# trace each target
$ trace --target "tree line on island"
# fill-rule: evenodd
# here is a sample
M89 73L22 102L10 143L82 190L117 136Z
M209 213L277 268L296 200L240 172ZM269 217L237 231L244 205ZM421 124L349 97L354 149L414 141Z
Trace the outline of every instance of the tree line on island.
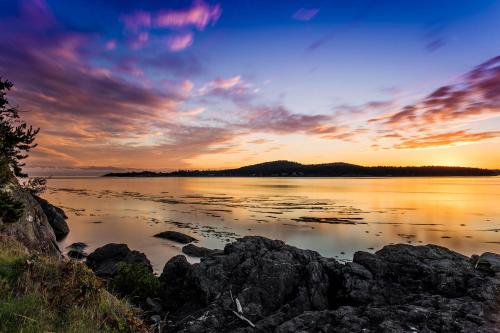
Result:
M296 162L281 160L251 165L233 169L215 170L180 170L169 172L139 171L105 174L104 177L414 177L437 176L491 176L500 175L500 170L496 170L465 167L435 166L409 166L405 167L387 166L364 166L340 162L320 164L303 164Z

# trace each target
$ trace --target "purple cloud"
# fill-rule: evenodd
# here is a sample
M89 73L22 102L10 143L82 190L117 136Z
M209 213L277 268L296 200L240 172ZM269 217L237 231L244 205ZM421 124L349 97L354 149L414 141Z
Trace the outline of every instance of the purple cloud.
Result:
M191 7L183 10L167 10L161 11L155 15L154 22L155 26L159 27L178 28L193 26L202 31L208 24L217 22L221 15L222 11L220 5L218 4L212 6L200 0L199 1L195 1Z
M171 51L176 52L181 51L192 45L194 37L194 34L191 32L187 32L185 33L178 34L168 37L167 39L167 43L168 47Z

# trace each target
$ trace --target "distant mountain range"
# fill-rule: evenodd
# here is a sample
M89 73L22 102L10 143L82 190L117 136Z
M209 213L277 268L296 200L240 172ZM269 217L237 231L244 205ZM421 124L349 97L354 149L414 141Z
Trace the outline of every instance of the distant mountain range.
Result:
M104 177L412 177L435 176L491 176L500 175L500 170L493 170L476 168L460 167L434 166L408 167L401 167L381 166L369 167L339 162L335 163L317 164L303 164L290 161L280 160L241 167L236 169L216 170L181 170L170 172L154 172L150 171L115 173L107 173Z

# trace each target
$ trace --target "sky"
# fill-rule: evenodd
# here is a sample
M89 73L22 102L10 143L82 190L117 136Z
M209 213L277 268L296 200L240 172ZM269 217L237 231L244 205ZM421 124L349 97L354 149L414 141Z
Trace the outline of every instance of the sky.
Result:
M16 85L9 95L11 103L18 106L29 123L41 129L26 167L33 174L96 174L116 170L218 169L283 159L307 163L346 162L365 165L457 165L500 169L500 1L442 0L431 1L337 0L252 0L137 1L129 0L2 0L0 4L0 76Z

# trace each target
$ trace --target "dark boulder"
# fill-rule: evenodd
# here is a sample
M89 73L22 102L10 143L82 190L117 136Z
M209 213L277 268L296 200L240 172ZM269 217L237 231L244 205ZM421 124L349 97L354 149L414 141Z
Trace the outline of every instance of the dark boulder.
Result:
M271 316L287 305L290 310L288 316L311 310L326 309L330 303L328 297L331 280L334 274L340 270L340 264L331 259L324 258L314 251L301 250L287 245L280 241L271 240L261 237L246 237L234 243L226 245L223 255L209 256L201 259L199 264L190 265L181 255L173 258L166 264L160 279L162 296L165 301L164 306L175 315L183 316L194 311L207 311L224 327L216 325L213 331L234 329L246 325L235 317L230 310L235 307L231 297L238 298L247 317L255 321Z
M164 307L170 310L177 305L182 307L181 313L190 313L204 307L206 303L205 299L202 295L202 291L194 279L193 267L191 266L183 255L177 255L169 260L165 266L160 278L160 292Z
M185 234L179 232L173 231L165 231L154 235L154 237L156 237L170 240L176 242L184 244L186 244L197 241L197 239Z
M487 252L478 257L476 263L475 261L475 266L477 269L482 271L492 276L496 276L499 277L500 275L500 256L496 254L488 252Z
M223 254L223 250L213 249L209 249L204 247L200 247L193 244L187 244L189 245L185 245L182 249L182 252L192 257L205 257L211 255Z
M130 250L126 244L119 244L111 243L96 249L95 251L88 255L86 264L94 271L96 275L105 278L111 278L116 274L117 268L117 264L121 262L130 263L136 263L138 262L143 263L152 273L152 265L145 255L145 254L134 250Z
M78 250L83 250L89 246L85 243L81 242L76 242L66 247L69 249Z
M88 256L87 253L82 250L74 249L76 250L71 250L67 252L68 257L79 260L83 259Z
M69 233L69 229L68 225L66 221L67 217L65 213L62 209L51 204L46 200L35 195L33 197L36 199L46 216L50 225L52 228L57 239L58 240L62 239Z
M321 256L316 252L298 249L280 242L260 237L246 237L226 246L223 253L202 258L200 263L190 265L184 256L176 256L167 263L160 278L162 303L171 320L167 330L178 332L500 332L500 279L497 273L500 256L496 254L485 254L479 257L469 258L442 247L432 245L422 246L399 245L387 246L375 253L357 252L352 262L345 264ZM237 299L241 305L243 316L256 326L252 328L249 323L235 315Z

